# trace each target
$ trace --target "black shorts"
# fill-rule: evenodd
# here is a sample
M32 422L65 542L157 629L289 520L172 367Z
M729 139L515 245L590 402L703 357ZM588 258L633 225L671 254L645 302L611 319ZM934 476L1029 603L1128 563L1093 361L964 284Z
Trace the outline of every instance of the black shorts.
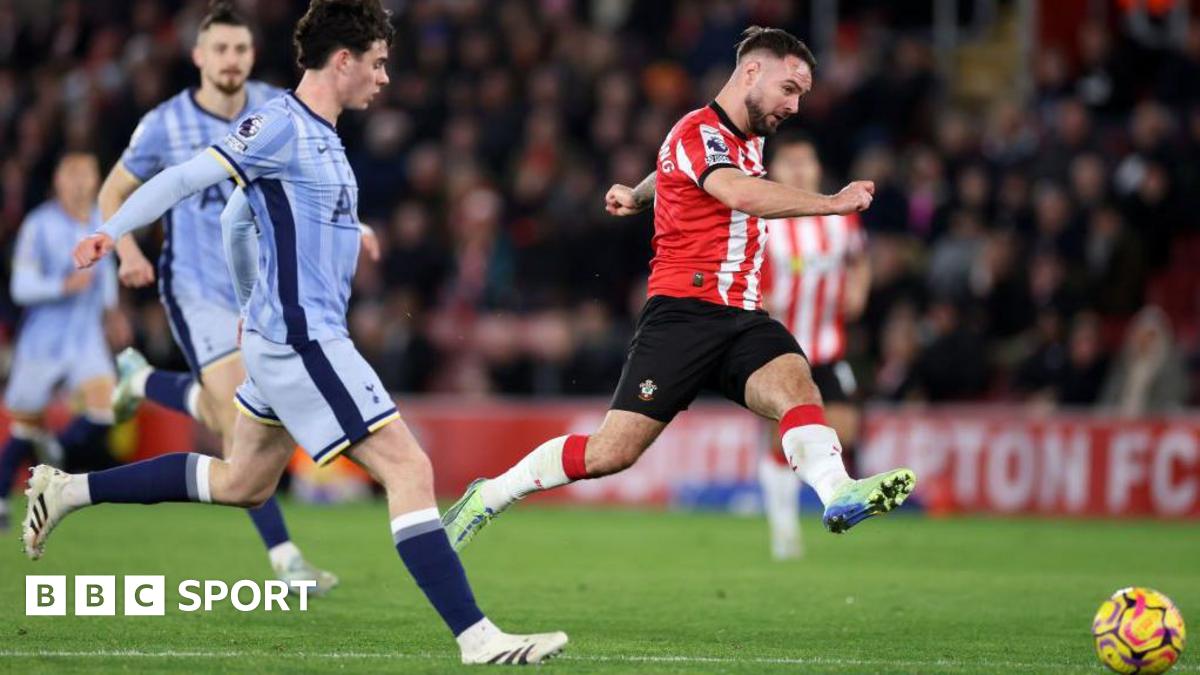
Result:
M857 385L852 371L848 363L844 361L834 362L810 366L813 380L821 394L824 404L839 403L848 403L857 391Z
M611 408L639 413L667 423L679 412L686 409L703 388L712 389L744 407L746 382L753 373L783 354L803 354L797 342L784 326L760 310L752 311L711 303L696 299L655 296L647 302L640 316Z

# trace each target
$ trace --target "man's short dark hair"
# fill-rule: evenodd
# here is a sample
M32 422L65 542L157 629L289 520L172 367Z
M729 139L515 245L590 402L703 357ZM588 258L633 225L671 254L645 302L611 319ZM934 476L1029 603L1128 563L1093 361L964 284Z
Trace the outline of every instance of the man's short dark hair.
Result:
M303 69L318 69L324 66L331 54L343 47L358 56L369 50L375 41L383 39L390 47L395 32L391 22L391 13L383 8L378 0L312 0L307 11L297 24L294 35L298 64Z
M780 58L790 55L798 57L809 65L810 69L815 69L817 64L816 58L805 43L788 32L782 29L751 26L744 31L737 45L737 61L741 62L744 55L757 50L765 50Z
M212 26L217 24L241 27L250 27L245 19L237 10L233 2L229 0L213 0L209 6L209 11L200 21L198 32L204 32Z

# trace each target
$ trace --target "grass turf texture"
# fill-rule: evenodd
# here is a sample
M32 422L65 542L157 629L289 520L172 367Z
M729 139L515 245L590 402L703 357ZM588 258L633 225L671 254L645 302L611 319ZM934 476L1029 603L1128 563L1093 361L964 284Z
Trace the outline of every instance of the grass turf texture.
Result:
M867 523L844 536L827 535L813 517L804 522L808 556L794 564L769 561L764 521L725 515L558 509L521 505L488 528L463 557L483 609L510 631L567 630L572 640L565 655L546 667L565 672L700 672L753 673L802 669L809 672L1101 672L1090 638L1091 617L1107 595L1125 585L1148 585L1172 597L1200 635L1200 528L1191 523L969 519L933 520L905 513ZM343 671L444 672L457 667L457 648L406 573L393 548L382 504L319 508L288 503L285 507L294 538L313 562L339 573L343 584L328 598L311 600L308 613L240 613L224 601L212 612L181 613L176 587L181 579L264 579L266 559L246 517L232 509L179 505L155 507L103 506L71 516L51 537L45 559L33 564L20 553L17 532L6 535L0 554L0 672L216 671L303 672ZM25 574L164 574L167 578L167 617L73 617L37 617L23 616ZM1185 653L1177 672L1200 672L1196 654Z

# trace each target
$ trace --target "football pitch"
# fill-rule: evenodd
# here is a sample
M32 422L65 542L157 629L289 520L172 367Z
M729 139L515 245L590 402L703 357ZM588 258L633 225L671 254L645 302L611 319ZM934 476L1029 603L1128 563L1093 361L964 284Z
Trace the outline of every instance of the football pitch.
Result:
M1193 523L1000 519L930 519L906 512L865 524L843 537L824 534L814 517L804 520L806 559L783 564L768 559L764 521L728 515L558 508L522 504L487 529L463 557L484 611L509 631L567 630L572 640L565 654L544 667L563 672L913 672L1103 672L1092 650L1089 628L1093 614L1107 595L1126 585L1151 586L1174 598L1196 636L1200 630L1200 527ZM180 505L159 507L105 506L73 515L55 532L44 559L33 564L20 553L18 535L10 531L0 550L0 672L276 672L373 671L442 673L458 667L456 647L405 571L391 543L383 503L325 508L286 503L293 538L312 561L340 574L342 584L330 597L311 600L308 612L239 612L225 601L209 612L181 613L175 588L183 579L264 579L268 570L249 520L236 510ZM25 574L117 575L138 574L166 575L166 617L26 617L24 611ZM1200 672L1200 646L1192 645L1174 672Z

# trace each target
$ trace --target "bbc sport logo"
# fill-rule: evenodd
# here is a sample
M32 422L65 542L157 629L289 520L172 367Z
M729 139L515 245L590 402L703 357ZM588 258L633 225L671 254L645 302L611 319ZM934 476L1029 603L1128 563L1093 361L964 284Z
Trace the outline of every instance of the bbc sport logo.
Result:
M186 579L178 583L176 588L179 599L174 606L181 612L213 611L214 606L226 601L240 612L265 611L293 611L288 603L289 583L278 580L257 581L239 580L230 585L226 581ZM75 575L73 586L73 613L77 616L115 616L117 612L117 577L113 575ZM123 575L123 616L165 616L167 607L166 577L159 575ZM63 575L26 575L25 580L26 616L66 616L68 607L68 577ZM314 580L291 581L296 597L296 611L308 611L308 591L317 585Z

